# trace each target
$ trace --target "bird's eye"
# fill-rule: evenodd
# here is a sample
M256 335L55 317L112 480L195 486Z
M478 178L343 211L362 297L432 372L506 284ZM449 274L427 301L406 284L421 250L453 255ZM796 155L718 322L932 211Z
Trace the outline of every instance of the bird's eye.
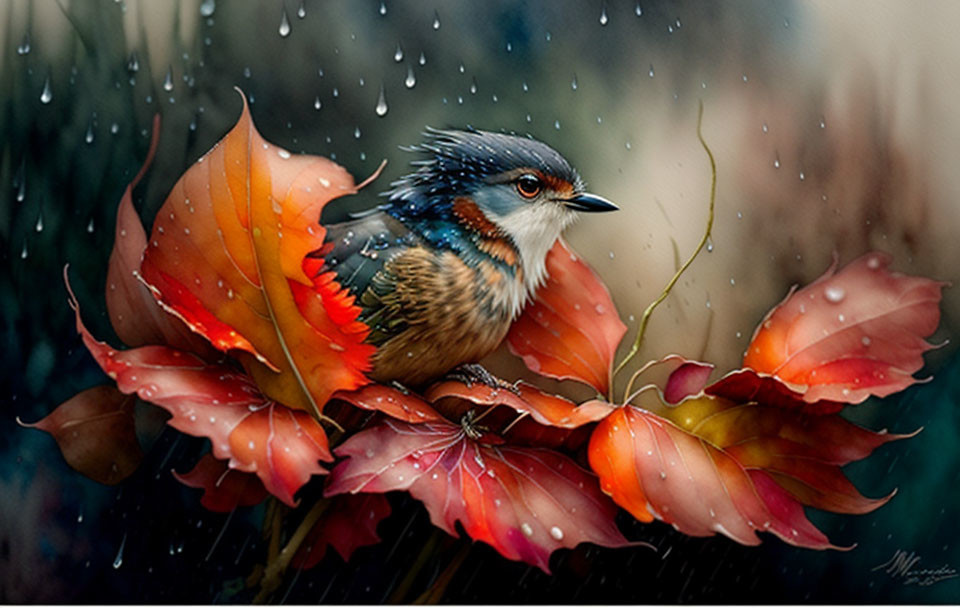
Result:
M529 173L518 178L516 182L516 187L521 196L531 199L537 196L543 190L543 184L539 178Z

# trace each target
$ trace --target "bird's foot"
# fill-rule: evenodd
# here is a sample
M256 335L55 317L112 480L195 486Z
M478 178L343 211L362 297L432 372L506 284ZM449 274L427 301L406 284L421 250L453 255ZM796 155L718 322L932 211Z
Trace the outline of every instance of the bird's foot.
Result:
M445 379L464 383L469 387L476 383L495 388L508 388L510 385L492 374L479 364L473 363L468 363L460 366L448 373Z

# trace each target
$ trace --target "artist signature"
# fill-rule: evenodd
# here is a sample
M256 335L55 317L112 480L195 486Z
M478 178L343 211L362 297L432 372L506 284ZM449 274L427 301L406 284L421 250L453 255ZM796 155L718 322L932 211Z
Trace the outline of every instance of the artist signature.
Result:
M898 549L888 561L873 568L872 571L884 570L892 579L900 579L904 585L930 586L943 581L958 577L958 571L946 564L936 569L920 568L921 557L912 552L907 552Z

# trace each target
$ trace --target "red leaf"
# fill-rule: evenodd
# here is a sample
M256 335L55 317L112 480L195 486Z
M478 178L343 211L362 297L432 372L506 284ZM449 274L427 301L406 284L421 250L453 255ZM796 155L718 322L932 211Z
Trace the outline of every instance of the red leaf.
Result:
M381 540L376 531L377 525L391 513L390 504L382 494L370 494L364 493L339 496L329 499L331 504L310 531L306 539L292 559L292 564L295 568L310 569L317 565L326 554L328 547L332 547L347 562L357 548L378 544Z
M17 419L18 423L27 428L35 428L51 434L56 441L67 463L78 472L100 483L112 485L124 480L136 470L143 458L143 453L137 440L133 412L135 397L123 394L111 386L104 385L91 388L81 392L59 406L47 416L36 423L28 424Z
M578 467L571 459L551 450L484 445L469 438L463 427L444 422L413 425L386 419L382 424L354 435L336 450L337 455L349 458L334 469L329 480L327 495L363 492L379 493L405 489L425 504L433 523L451 535L457 535L455 522L459 520L471 538L488 543L508 559L521 560L549 572L549 555L560 547L572 548L584 541L614 547L628 545L614 523L616 508L599 490L594 476Z
M135 393L142 399L162 407L174 416L167 423L187 434L211 438L213 456L229 461L230 467L246 472L256 473L268 491L289 505L296 505L292 495L314 474L326 473L317 460L332 461L325 431L316 420L304 412L287 408L265 397L251 378L226 366L208 364L195 355L162 346L146 346L119 352L92 337L82 323L78 307L71 292L71 305L77 313L77 327L86 346L102 369L117 382L118 389L125 394Z
M140 272L160 302L221 350L239 349L238 357L264 393L280 403L317 414L334 392L364 386L373 346L363 344L369 329L356 320L360 310L328 273L317 277L306 273L313 268L307 255L323 246L325 231L318 223L322 207L333 198L357 192L353 179L342 167L322 157L291 154L268 143L256 132L244 97L244 108L234 129L182 176L158 213Z
M146 247L146 234L132 202L132 192L152 162L158 142L159 120L158 114L154 119L153 134L149 152L139 172L125 190L117 211L114 247L110 256L107 278L106 302L110 320L119 338L129 346L139 346L147 344L161 344L205 355L213 351L204 340L191 332L183 322L160 307L147 287L142 284L138 277L143 253Z
M846 405L842 402L826 400L810 403L805 400L805 386L788 386L785 382L774 376L762 375L750 369L742 369L731 372L716 382L704 389L706 394L722 397L738 403L756 402L761 404L787 408L795 408L810 414L832 414L840 411Z
M431 406L417 395L380 384L370 384L362 388L354 391L341 391L335 394L334 398L342 400L362 409L382 412L394 418L412 423L429 422L435 422L443 419L441 415Z
M610 384L611 366L616 349L627 328L620 320L607 289L596 275L562 240L558 240L546 256L547 281L536 291L536 297L513 324L506 340L512 353L523 358L525 364L533 371L551 378L579 380L593 387L601 394L606 394Z
M821 277L806 287L791 294L767 315L755 333L744 359L744 366L762 374L772 375L794 386L804 387L803 400L810 404L823 400L858 404L871 396L886 396L902 390L917 381L911 376L923 366L922 354L931 347L924 339L934 332L939 322L939 304L944 283L888 271L891 256L874 251L859 258L836 273L833 266Z
M864 458L878 445L907 436L871 432L856 426L836 415L808 416L798 411L749 403L741 405L711 397L689 399L674 407L658 407L662 417L647 410L627 405L601 422L594 431L589 448L590 465L600 478L602 488L640 521L650 521L656 517L693 536L708 536L719 532L745 545L759 544L755 531L771 531L787 543L810 548L835 548L804 516L802 504L843 513L863 513L879 507L891 497L871 501L860 495L839 469L843 464Z
M434 385L427 391L426 396L429 401L434 402L447 397L457 397L482 405L505 405L519 412L528 414L539 424L571 429L600 420L613 411L613 406L603 401L594 400L578 405L562 396L545 393L529 383L521 382L512 385L504 382L495 388L481 382L466 383L458 380L447 380Z
M226 461L217 459L210 453L205 453L192 470L185 474L173 473L176 479L187 486L204 490L200 503L207 509L216 512L230 512L240 506L252 506L261 503L268 493L256 475L231 469Z

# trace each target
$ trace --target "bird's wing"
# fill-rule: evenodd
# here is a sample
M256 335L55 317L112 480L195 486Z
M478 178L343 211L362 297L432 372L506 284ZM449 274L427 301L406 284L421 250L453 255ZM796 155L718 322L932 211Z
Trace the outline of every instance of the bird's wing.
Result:
M324 271L334 271L341 286L348 289L362 309L360 319L372 329L367 342L378 345L400 332L406 327L406 321L401 314L399 303L391 295L395 290L398 279L387 265L388 261L409 248L420 244L420 239L400 222L391 216L381 212L350 221L327 226L326 242L322 252L325 263Z

